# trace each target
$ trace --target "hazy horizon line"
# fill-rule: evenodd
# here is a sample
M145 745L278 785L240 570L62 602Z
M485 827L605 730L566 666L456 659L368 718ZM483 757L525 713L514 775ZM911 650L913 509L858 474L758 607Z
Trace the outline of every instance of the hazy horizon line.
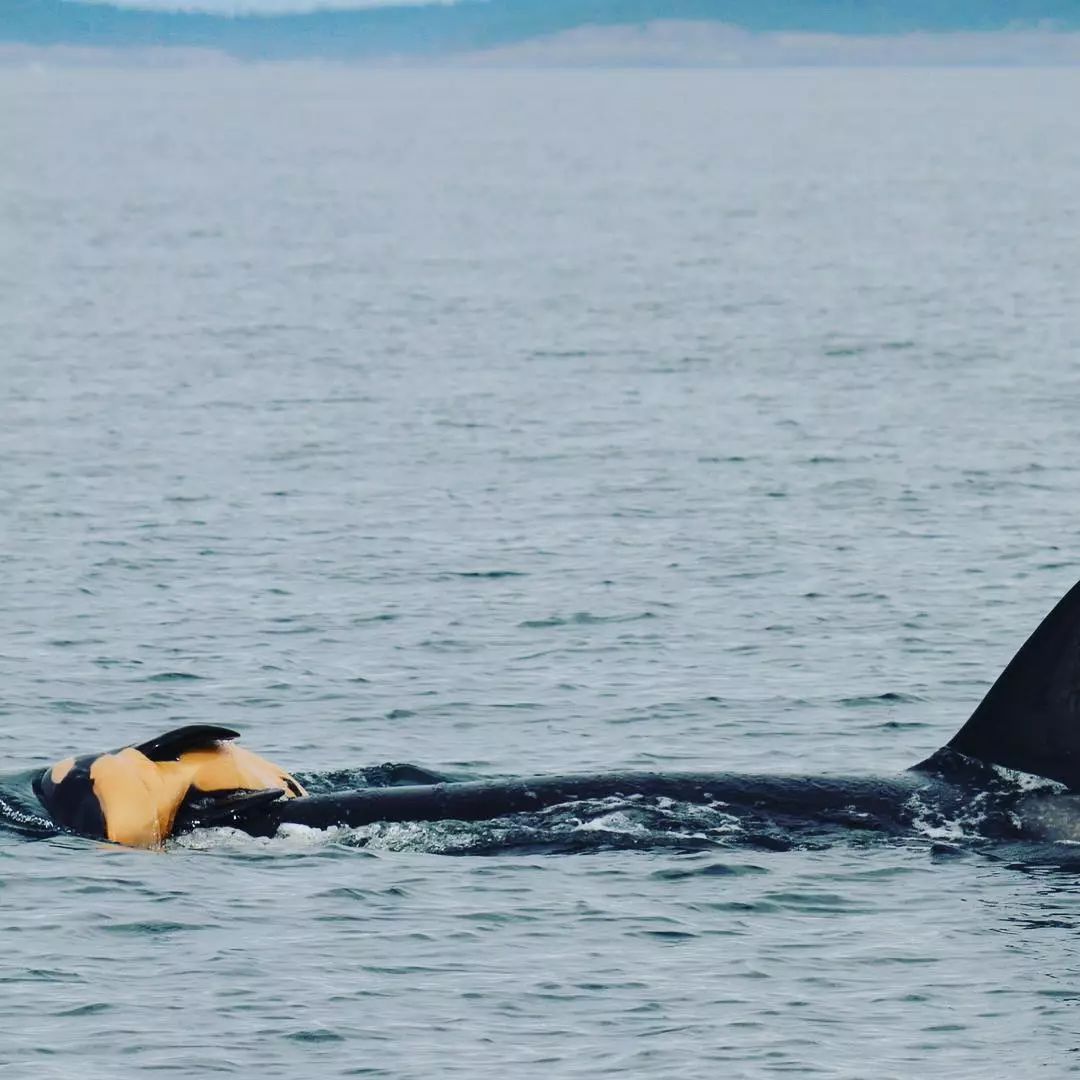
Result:
M0 43L0 64L7 66L29 64L63 66L178 66L271 63L330 62L360 67L482 67L535 68L556 67L723 68L772 67L1068 67L1080 65L1080 32L1042 29L978 31L917 31L893 34L847 34L798 31L750 31L714 21L653 20L648 23L577 27L512 43L481 49L465 49L426 56L404 53L341 59L299 54L293 57L236 56L225 49L164 44L108 46Z

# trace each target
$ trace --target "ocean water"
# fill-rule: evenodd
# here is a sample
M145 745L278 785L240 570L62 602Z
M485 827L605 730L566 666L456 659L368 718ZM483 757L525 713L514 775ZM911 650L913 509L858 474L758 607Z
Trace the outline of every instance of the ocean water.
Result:
M241 728L245 744L306 775L398 762L476 775L624 768L895 774L945 743L1080 567L1080 269L1080 74L1071 71L369 72L312 66L81 70L46 67L0 70L0 536L0 749L8 772L202 721ZM689 809L615 804L562 813L550 822L374 826L261 840L209 829L156 853L0 832L0 1075L15 1077L460 1077L1057 1076L1078 1070L1080 878L984 856L935 855L935 834L752 851ZM545 826L574 838L573 852L543 851Z

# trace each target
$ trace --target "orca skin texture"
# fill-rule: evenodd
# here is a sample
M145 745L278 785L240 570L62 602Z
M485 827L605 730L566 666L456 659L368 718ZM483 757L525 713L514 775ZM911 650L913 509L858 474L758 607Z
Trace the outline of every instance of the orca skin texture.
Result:
M811 824L897 836L936 814L951 820L967 814L978 834L994 838L1080 841L1080 800L1068 793L1080 791L1080 582L1063 597L1021 647L962 728L944 748L898 777L783 776L700 772L623 772L432 782L421 770L389 765L420 782L307 795L295 784L295 797L275 799L272 792L239 792L205 806L200 802L178 817L175 832L205 824L230 825L252 835L272 836L286 823L318 828L363 826L378 822L481 821L589 800L662 799L713 806L739 814L760 815L781 826ZM176 753L175 740L223 741L236 735L229 729L198 726L166 734L135 748L154 757ZM1000 770L1032 774L1054 784L1024 783ZM80 833L79 818L73 814L58 827Z
M272 835L281 824L293 823L322 828L338 825L354 827L384 821L486 820L507 814L538 811L554 805L592 799L646 797L729 806L738 809L881 832L904 832L929 810L949 816L962 812L975 796L981 796L982 828L987 835L1024 836L1023 811L1038 807L1033 817L1047 821L1046 792L1033 796L1006 781L992 766L1033 774L1080 792L1080 581L1052 609L1006 667L967 722L946 746L899 777L810 777L705 773L617 772L424 785L315 795L271 805L236 826L254 834ZM1045 836L1045 824L1035 834Z
M925 795L936 804L960 805L960 791L927 777L906 776L890 779L871 777L801 777L712 773L619 772L615 773L548 776L365 789L312 796L266 807L264 814L236 821L236 827L256 835L272 835L282 823L301 824L316 828L339 826L357 827L373 823L446 820L479 821L516 813L536 812L561 804L601 799L665 798L685 803L720 804L725 808L760 811L771 816L806 818L887 832L904 832L914 816L903 808L917 794Z

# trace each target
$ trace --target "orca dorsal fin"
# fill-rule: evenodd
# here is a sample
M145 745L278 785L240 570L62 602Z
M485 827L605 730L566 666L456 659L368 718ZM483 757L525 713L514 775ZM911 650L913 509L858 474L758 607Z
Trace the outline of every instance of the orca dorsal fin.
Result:
M948 742L949 749L979 760L1057 780L1074 789L1080 789L1080 582L1069 590L1016 653L961 730Z
M153 761L164 761L177 760L183 753L211 748L221 741L229 741L239 737L239 733L231 729L210 725L190 725L167 732L134 748Z

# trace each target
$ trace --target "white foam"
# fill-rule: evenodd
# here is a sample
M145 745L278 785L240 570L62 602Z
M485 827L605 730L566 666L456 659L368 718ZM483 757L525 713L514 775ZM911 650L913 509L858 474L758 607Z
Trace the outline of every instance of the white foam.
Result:
M226 827L200 828L169 840L169 846L198 851L243 851L271 849L284 852L322 847L339 839L343 830L336 826L325 829L317 829L297 824L281 825L275 837L254 837L234 828Z
M1024 792L1064 793L1068 790L1066 785L1049 778L993 764L991 767L995 774L1013 786Z
M586 821L580 821L572 831L579 832L600 832L635 835L645 835L650 831L641 821L635 821L623 811L614 811Z
M0 818L17 824L38 827L50 827L52 822L40 815L25 811L18 808L0 797Z
M721 809L725 804L706 805L686 804L665 796L652 801L637 797L612 797L574 804L550 807L524 820L513 816L481 822L451 820L432 822L379 822L354 828L336 827L321 830L298 824L283 824L274 837L253 837L230 827L201 828L170 840L169 847L193 851L228 852L271 852L285 854L333 845L374 850L436 854L460 854L553 841L577 833L607 834L647 839L651 835L702 840L739 833L745 828L738 817Z
M912 813L912 829L929 839L945 841L958 841L971 837L973 830L974 821L966 815L958 818L943 818L923 801L918 794L914 794L907 801L905 805ZM976 815L981 818L981 814Z

